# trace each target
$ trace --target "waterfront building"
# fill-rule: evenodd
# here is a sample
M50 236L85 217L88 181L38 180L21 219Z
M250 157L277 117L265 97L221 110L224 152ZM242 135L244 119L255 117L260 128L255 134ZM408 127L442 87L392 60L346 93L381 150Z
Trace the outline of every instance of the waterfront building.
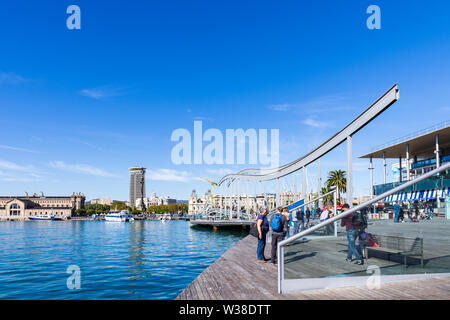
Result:
M206 208L208 204L211 205L212 203L212 195L211 190L208 190L203 197L198 197L196 193L196 190L194 189L191 194L189 201L188 208L188 213L191 214L197 214L203 212Z
M71 217L75 212L75 210L84 208L85 200L85 196L80 193L74 193L70 196L45 196L42 192L41 195L36 194L28 195L27 192L25 196L0 196L0 220L22 220L29 217L38 216L42 214L53 214L57 217L64 219Z
M163 205L167 205L177 203L177 200L169 196L163 197L158 197L155 192L153 192L151 197L144 198L143 201L146 207L152 206ZM138 198L137 200L136 198L136 206L141 208L142 204L142 198Z
M130 168L130 182L129 197L129 201L130 205L134 207L137 206L136 200L139 199L145 198L146 193L145 190L145 176L146 168L140 167L134 167ZM141 204L142 206L142 201Z
M374 151L360 157L369 159L370 181L372 196L379 195L391 189L428 172L450 161L450 121L446 121L430 128L424 129L401 138L396 139L374 149ZM380 205L391 204L395 202L401 202L406 203L409 208L412 204L422 206L431 203L439 214L445 212L444 200L450 196L450 172L444 172L420 182L406 189L399 193L386 198ZM373 159L383 159L383 184L373 185ZM393 166L396 173L392 182L386 181L386 159L398 159L398 163Z
M209 207L222 208L229 209L231 204L233 210L237 210L240 203L241 211L254 211L264 206L271 210L275 209L276 205L276 198L275 194L271 193L256 195L249 195L248 198L246 194L236 195L231 195L231 201L230 199L230 195L215 195L213 202L211 190L207 191L204 196L198 198L196 191L193 190L189 200L189 214L196 214L202 212ZM290 191L284 191L280 193L280 206L288 205L294 202L295 198L295 193ZM301 194L300 191L297 195L297 199L301 199Z
M94 199L90 200L90 204L95 204L108 205L112 205L114 202L115 201L109 198L96 198L98 199Z

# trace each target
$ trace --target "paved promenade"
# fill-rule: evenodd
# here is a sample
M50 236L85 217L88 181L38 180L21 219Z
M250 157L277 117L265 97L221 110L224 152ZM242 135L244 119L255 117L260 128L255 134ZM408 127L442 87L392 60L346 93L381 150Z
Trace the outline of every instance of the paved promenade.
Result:
M365 287L357 287L308 291L281 295L277 293L277 267L269 263L261 264L256 262L256 238L248 236L237 243L213 264L209 267L180 294L176 299L187 300L201 300L256 299L260 300L271 299L352 299L419 299L450 299L450 277L443 277L383 284L380 289L370 290ZM289 246L286 251L286 267L285 274L286 278L302 278L323 277L331 274L340 275L364 275L368 265L379 265L383 273L397 274L402 266L401 261L390 261L382 259L372 258L363 267L344 262L346 254L345 249L340 243L345 243L345 238L340 237L328 239L314 240ZM395 225L390 221L378 221L370 224L370 232L390 234L396 233L406 236L419 233L423 236L429 268L435 268L434 259L448 259L450 225L447 221L440 223L433 221L407 225ZM416 273L418 267L413 263L406 273ZM270 243L266 247L266 257L270 256ZM448 260L444 260L444 265L449 267Z

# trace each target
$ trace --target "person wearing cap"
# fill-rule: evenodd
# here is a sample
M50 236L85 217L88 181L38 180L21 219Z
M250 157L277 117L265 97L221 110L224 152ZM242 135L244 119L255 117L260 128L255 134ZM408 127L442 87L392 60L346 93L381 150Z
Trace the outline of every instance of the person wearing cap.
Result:
M258 233L257 254L257 258L259 263L264 263L268 260L264 256L264 251L266 243L266 237L267 233L269 230L269 223L267 219L267 209L264 207L260 209L260 213L257 218L257 227Z
M284 214L282 214L283 209L282 207L278 207L276 212L272 218L271 225L272 230L271 253L271 263L277 264L277 251L278 243L283 240L287 232L288 224L288 220Z

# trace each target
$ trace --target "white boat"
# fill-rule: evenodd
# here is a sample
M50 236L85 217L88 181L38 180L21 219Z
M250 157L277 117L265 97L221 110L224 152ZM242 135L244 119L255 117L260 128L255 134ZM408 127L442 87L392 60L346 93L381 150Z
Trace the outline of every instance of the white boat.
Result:
M121 222L125 222L134 221L133 215L131 214L126 210L121 210L123 211L111 211L107 214L105 216L105 221Z
M168 220L171 220L172 219L170 215L171 214L164 213L166 214L163 214L161 218L160 218L162 223L164 223Z
M51 212L49 213L42 213L37 216L32 216L28 217L29 219L30 220L35 221L42 220L46 221L50 221L63 220L59 217L55 217L55 215Z

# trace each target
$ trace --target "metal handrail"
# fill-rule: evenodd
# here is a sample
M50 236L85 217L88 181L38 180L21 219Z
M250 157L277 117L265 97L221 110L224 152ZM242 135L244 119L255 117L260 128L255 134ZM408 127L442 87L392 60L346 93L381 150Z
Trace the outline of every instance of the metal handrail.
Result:
M312 203L316 202L321 199L324 198L329 195L334 193L336 196L337 192L337 189L335 189L314 199L310 201L293 208L289 211L295 210L302 207L306 206ZM336 207L336 201L334 198L334 207Z
M430 177L436 174L446 170L450 169L450 163L448 163L427 173L421 176L407 182L382 194L371 199L354 207L347 210L340 214L330 218L325 221L318 224L289 238L282 241L278 243L277 253L278 255L278 290L280 294L282 291L282 281L284 277L283 270L284 272L284 264L283 247L288 244L317 230L349 215L368 206L402 190L406 188Z

